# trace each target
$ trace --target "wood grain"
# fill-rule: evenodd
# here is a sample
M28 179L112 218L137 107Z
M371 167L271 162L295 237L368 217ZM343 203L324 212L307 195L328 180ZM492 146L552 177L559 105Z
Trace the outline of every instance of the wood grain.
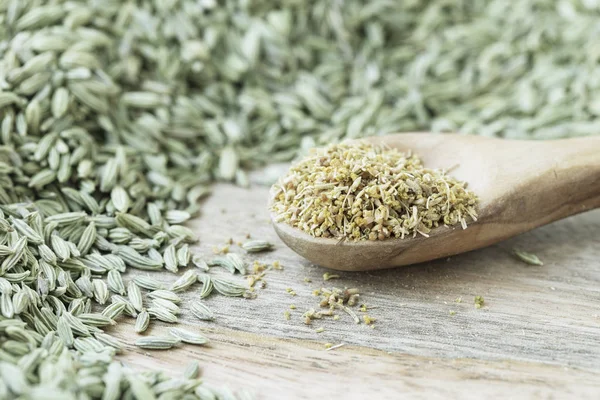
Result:
M349 346L325 352L321 344L309 341L268 337L234 331L220 330L209 333L213 339L211 348L188 347L164 352L144 354L132 351L122 358L128 365L143 369L157 367L181 373L183 361L198 360L204 367L205 379L218 388L224 386L242 388L257 394L264 399L371 399L422 398L431 399L497 397L512 393L514 398L551 398L561 396L582 399L597 397L600 384L595 373L582 369L522 362L434 358L386 352L363 347Z
M279 259L286 269L267 273L268 286L253 300L210 297L205 301L218 315L214 323L195 321L186 304L198 297L198 287L183 294L182 323L209 336L214 344L209 348L188 346L174 351L146 353L132 348L122 357L126 363L143 367L164 367L178 374L192 358L201 360L207 381L254 389L259 399L306 398L397 398L402 392L417 398L473 398L481 395L546 398L598 398L600 394L600 250L599 242L600 212L593 211L555 223L493 246L450 258L397 269L358 273L341 273L340 279L323 282L322 275L326 270L302 259L281 243L272 228L266 208L268 188L243 189L225 185L216 185L214 194L204 204L202 217L189 224L201 237L197 250L210 259L213 246L222 246L227 239L243 240L246 234L275 242L275 251L244 257L249 261L271 262ZM339 321L324 320L309 326L303 325L301 315L307 308L319 306L311 291L322 286L357 287L362 292L361 300L372 308L367 314L377 319L374 329L362 324L356 325L344 314ZM510 252L514 246L537 254L546 264L542 267L533 267L515 260ZM130 324L123 320L115 334L131 345L136 339ZM485 298L485 308L475 310L472 298L478 294ZM325 342L346 343L344 347L329 352L324 349ZM290 321L283 319L283 313L292 303L297 306ZM177 278L166 272L155 277L171 282ZM161 332L165 325L155 324L151 332ZM287 293L286 288L295 289L296 297ZM322 334L314 331L320 325L326 329ZM242 250L232 245L232 251L242 254Z

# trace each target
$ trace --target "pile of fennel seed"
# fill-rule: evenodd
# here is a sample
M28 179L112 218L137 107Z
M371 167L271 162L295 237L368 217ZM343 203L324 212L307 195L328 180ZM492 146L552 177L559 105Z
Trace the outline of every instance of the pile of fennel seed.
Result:
M403 238L419 234L427 237L431 230L439 226L460 224L466 230L468 220L476 220L478 199L474 193L466 189L466 184L450 177L443 171L425 168L417 155L400 152L394 149L386 148L363 141L352 141L315 149L304 159L292 166L288 174L271 188L271 210L275 213L278 222L285 222L316 237L334 238L356 240L383 240L389 238Z

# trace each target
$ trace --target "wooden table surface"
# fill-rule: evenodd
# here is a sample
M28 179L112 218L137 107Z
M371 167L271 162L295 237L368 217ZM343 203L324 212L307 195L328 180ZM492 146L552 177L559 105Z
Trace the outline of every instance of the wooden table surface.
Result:
M113 332L128 345L122 360L129 365L141 368L160 367L179 375L190 360L197 360L203 365L205 381L219 387L226 385L236 391L243 389L253 392L257 399L395 399L407 394L414 398L478 398L506 396L513 398L600 398L600 210L590 212L539 229L492 247L443 260L392 270L364 273L340 273L342 278L323 282L322 275L326 270L305 261L283 245L271 228L266 207L269 188L262 186L247 189L221 184L215 186L213 195L206 200L200 218L188 224L199 234L198 252L211 259L213 246L222 246L227 239L244 240L246 234L276 243L274 251L244 258L269 263L279 259L285 270L266 272L267 287L259 290L257 299L229 298L213 294L205 303L216 311L217 319L213 322L198 321L189 313L189 302L198 298L199 286L183 293L181 325L203 333L211 339L210 347L184 346L174 350L149 352L130 346L136 340L132 320L123 320ZM356 326L345 313L339 320L325 319L306 326L301 316L309 307L320 308L312 290L329 286L358 288L370 316L377 319L373 328L362 323ZM535 253L546 263L540 267L527 265L514 259L510 252L515 247ZM165 333L168 325L154 322L150 334ZM485 307L476 310L473 300L478 294L485 298ZM167 272L153 276L168 283L177 277ZM325 343L345 345L330 351L325 350ZM230 251L244 254L239 247L233 245ZM286 309L292 313L289 321L283 317ZM319 327L325 328L321 334L314 331ZM291 287L297 295L286 293Z

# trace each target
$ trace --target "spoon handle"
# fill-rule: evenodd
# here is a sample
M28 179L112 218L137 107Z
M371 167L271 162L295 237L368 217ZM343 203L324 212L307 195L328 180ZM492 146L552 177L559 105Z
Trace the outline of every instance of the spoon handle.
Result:
M600 137L588 137L567 140L568 145L563 148L564 154L554 169L556 190L562 190L569 194L565 206L567 214L569 215L600 207ZM556 143L560 146L560 141Z
M519 165L506 165L504 169L510 171L508 175L523 174L523 180L511 180L512 190L506 193L506 200L495 201L493 205L486 209L481 222L499 223L504 225L502 238L506 238L518 233L535 228L566 217L600 207L600 137L588 137L532 143L525 153L520 153L518 157L526 157L526 169ZM514 186L515 181L520 182Z

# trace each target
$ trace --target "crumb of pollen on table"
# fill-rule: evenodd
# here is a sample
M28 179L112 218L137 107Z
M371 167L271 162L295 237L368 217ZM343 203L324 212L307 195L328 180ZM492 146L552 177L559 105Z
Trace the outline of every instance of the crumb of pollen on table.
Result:
M323 280L326 281L327 281L331 279L339 279L340 277L340 275L336 274L332 274L328 272L327 272L323 274Z
M451 316L455 315L456 313L456 311L450 310L449 313Z
M359 310L362 312L367 312L367 308L366 304L363 304L361 305Z
M279 260L275 260L274 262L273 260L272 267L277 270L282 270L283 268L283 267L280 262Z
M333 305L332 303L340 302L340 305L346 303L351 306L355 305L358 300L359 296L358 289L354 288L348 288L340 289L335 287L333 288L322 288L321 293L323 296L321 300L320 305L322 307L329 305Z
M462 301L462 297L459 297L455 299L456 304L457 303L461 303Z
M320 296L321 294L321 290L317 289L315 289L315 291L314 289L312 293L313 295L314 296Z
M340 316L336 314L336 315L333 316L334 321L335 320L339 320L340 318Z
M359 294L354 294L350 296L347 302L347 304L350 306L355 306L360 296Z
M293 296L296 296L296 292L291 288L286 288L286 292Z
M246 278L248 285L251 288L253 288L256 283L260 281L264 282L263 277L264 279L265 273L263 272L258 274L252 275L248 275Z
M479 309L480 308L484 305L484 298L481 296L475 296L474 299L475 308Z
M324 327L320 327L316 329L315 330L316 333L320 333L324 332L325 328L324 330Z
M374 323L377 320L374 318L370 317L370 316L365 314L363 317L363 319L366 325L370 325Z
M253 271L254 273L258 273L262 272L266 269L266 265L256 260L253 263Z
M290 320L291 318L291 314L290 312L286 310L284 313L284 317L286 320Z
M309 283L313 282L312 281L309 277L305 277L304 280L304 282Z
M218 246L214 246L213 249L213 253L216 254L226 254L229 252L230 246L228 245L227 245L220 247Z

